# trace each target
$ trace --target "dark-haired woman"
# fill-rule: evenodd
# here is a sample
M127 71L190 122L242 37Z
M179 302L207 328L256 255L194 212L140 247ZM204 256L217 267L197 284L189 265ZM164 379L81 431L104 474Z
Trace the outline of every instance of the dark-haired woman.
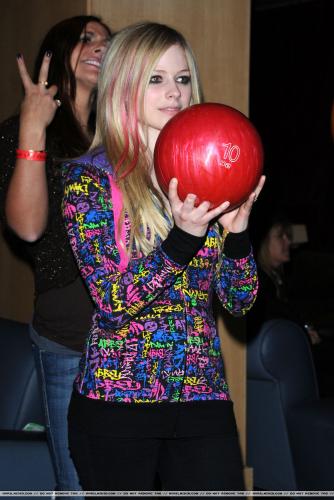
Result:
M332 340L326 336L322 336L317 327L313 326L312 313L312 307L309 308L309 312L305 319L305 311L300 309L291 296L289 277L286 273L286 265L290 260L290 251L292 243L292 225L284 216L274 215L270 216L270 212L268 209L264 217L255 219L260 222L253 227L254 236L253 240L257 243L255 248L258 267L259 285L259 291L255 305L248 316L248 331L249 337L257 335L263 323L269 320L279 318L287 319L296 323L303 329L310 343L321 397L334 397L334 379L332 367L334 356L334 345ZM309 270L305 267L305 277ZM316 282L313 287L317 289ZM308 316L311 315L311 322Z
M77 156L89 147L94 130L95 119L94 110L96 85L101 62L111 35L109 28L98 18L91 16L77 16L58 23L47 33L37 56L33 81L29 76L22 55L17 55L18 67L25 93L20 114L5 121L0 128L0 192L2 217L8 226L20 239L20 243L30 258L35 274L35 305L31 328L31 333L38 371L41 377L49 443L54 463L58 491L70 491L80 489L75 469L69 455L67 439L67 410L74 377L77 372L80 353L91 324L92 303L80 276L64 231L61 215L61 203L62 193L60 171L60 161L65 158Z

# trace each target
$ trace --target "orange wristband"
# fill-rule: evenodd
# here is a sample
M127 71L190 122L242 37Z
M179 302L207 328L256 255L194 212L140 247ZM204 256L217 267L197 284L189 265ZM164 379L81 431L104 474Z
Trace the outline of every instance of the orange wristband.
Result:
M16 149L16 158L18 159L22 159L36 161L45 161L47 155L46 151L42 151L28 150Z

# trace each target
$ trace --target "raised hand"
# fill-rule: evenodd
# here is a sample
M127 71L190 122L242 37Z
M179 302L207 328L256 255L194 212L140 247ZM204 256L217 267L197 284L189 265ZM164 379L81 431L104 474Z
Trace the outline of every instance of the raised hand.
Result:
M247 200L239 207L229 212L223 214L217 221L228 231L236 233L241 232L247 229L248 225L249 218L253 204L257 199L264 185L265 181L265 176L261 176L258 184Z
M35 241L42 235L47 223L48 215L48 194L45 161L35 161L20 158L16 160L14 171L8 189L6 200L6 211L7 221L12 230L22 239L30 242ZM53 84L50 88L47 83L51 54L47 52L43 59L39 74L39 80L37 84L33 83L27 69L22 56L17 57L18 68L25 94L21 107L18 148L22 150L45 151L46 143L46 129L53 119L58 106L62 103L58 100L54 99L58 88Z
M184 231L196 236L204 236L207 230L209 222L218 217L222 212L228 208L230 202L225 202L214 209L210 210L210 202L205 201L195 208L196 195L192 194L188 194L183 203L178 196L177 191L177 186L178 182L176 178L170 180L168 196L171 207L172 214L176 225Z
M36 131L45 130L53 119L57 108L61 103L58 99L54 99L57 92L57 86L53 85L49 88L47 83L50 62L52 54L47 52L44 57L42 62L37 85L33 82L28 72L22 55L18 55L17 60L18 68L25 94L21 107L20 121L21 127L29 124L29 127L33 127Z

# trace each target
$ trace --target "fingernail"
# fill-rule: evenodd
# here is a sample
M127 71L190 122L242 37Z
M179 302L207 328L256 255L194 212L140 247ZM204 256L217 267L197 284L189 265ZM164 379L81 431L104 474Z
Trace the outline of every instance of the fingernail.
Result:
M52 51L48 50L46 52L46 56L50 58L52 55Z
M22 53L17 53L16 56L17 59L21 59L22 57Z

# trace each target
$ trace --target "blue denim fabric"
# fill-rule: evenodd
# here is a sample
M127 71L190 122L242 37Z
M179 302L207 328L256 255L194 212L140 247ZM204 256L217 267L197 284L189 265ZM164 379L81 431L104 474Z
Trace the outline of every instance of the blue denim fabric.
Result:
M69 403L72 391L74 378L78 372L78 367L80 359L79 355L69 353L64 354L51 352L45 350L33 343L33 348L37 371L40 378L43 394L43 399L46 421L46 427L50 451L54 465L57 484L56 483L55 491L77 491L82 489L79 483L77 473L69 453L68 444L68 435L67 416Z

